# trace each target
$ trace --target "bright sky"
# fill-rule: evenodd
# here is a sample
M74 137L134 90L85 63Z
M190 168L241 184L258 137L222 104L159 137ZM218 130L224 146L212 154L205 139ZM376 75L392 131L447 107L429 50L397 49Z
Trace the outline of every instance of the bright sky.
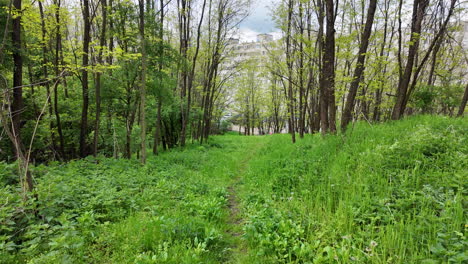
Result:
M266 33L273 33L276 39L278 35L279 30L275 26L274 22L271 17L271 9L275 0L252 0L252 4L250 8L249 7L250 12L249 16L240 24L240 29L239 36L242 42L251 41L255 41L257 34Z

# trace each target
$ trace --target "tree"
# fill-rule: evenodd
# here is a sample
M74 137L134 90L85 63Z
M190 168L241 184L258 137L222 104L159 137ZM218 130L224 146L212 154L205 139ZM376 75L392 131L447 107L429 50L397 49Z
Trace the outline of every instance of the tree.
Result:
M419 47L421 31L422 31L422 24L426 9L429 3L429 0L414 0L413 5L413 10L411 26L411 33L409 45L408 54L406 65L403 73L400 77L396 98L396 102L392 114L392 120L400 119L403 114L404 108L404 102L406 98L407 94L408 88L413 71L413 67ZM401 31L400 33L400 39L401 37Z
M95 78L95 96L96 108L94 142L93 155L96 157L98 151L99 129L100 125L101 105L101 78L102 72L99 68ZM101 0L101 7L102 17L101 32L99 40L100 44L97 61L99 65L103 64L103 50L106 45L106 38L107 16L107 4L106 0Z
M333 0L325 0L326 26L326 30L322 63L323 63L322 72L322 80L321 84L323 92L322 95L323 105L328 107L328 114L327 118L328 122L328 127L326 120L322 120L322 133L326 133L328 130L333 133L336 132L336 126L335 122L336 120L335 97L334 93L335 79L335 31L334 27L335 19L335 9ZM325 119L325 116L321 117ZM324 112L326 111L322 108Z
M292 82L293 75L293 63L291 46L292 30L292 17L294 2L293 0L288 0L287 13L287 21L286 44L286 52L287 74L288 87L287 90L287 100L289 116L289 120L288 124L289 132L291 135L292 144L296 142L295 133L296 133L295 128L295 115L294 104L293 81Z
M61 27L61 23L62 23L60 14L61 4L61 0L55 0L55 6L56 4L55 13L55 20L56 24L55 33L56 40L55 45L55 58L54 62L55 66L55 74L57 78L61 74L61 70L64 71L63 67L62 40ZM54 84L53 90L54 96L54 112L56 121L57 131L59 136L60 148L60 153L62 158L66 159L65 145L65 141L63 132L60 113L58 105L58 86L61 80L57 80ZM59 68L60 60L62 63L62 69ZM65 95L69 94L68 93L65 87Z
M464 111L468 100L468 83L465 88L463 97L458 111L457 116L459 117L463 116Z
M144 0L139 0L139 31L140 37L142 58L141 63L141 73L140 96L140 114L141 144L141 163L144 164L146 163L146 113L145 107L146 105L146 86L147 56L146 49L145 26L145 17Z
M13 9L14 7L12 18L12 42L13 50L12 54L14 66L13 73L13 85L12 92L13 102L8 101L9 107L8 113L11 121L11 129L7 128L8 121L4 116L2 119L2 123L14 147L16 157L18 164L21 186L22 184L23 193L33 190L34 186L31 173L28 169L28 161L21 136L21 115L24 110L23 91L23 84L22 80L23 76L22 40L21 25L21 20L22 0L13 0ZM6 96L9 98L9 92Z
M83 0L83 4L82 9L84 24L83 41L82 69L82 75L81 79L82 87L82 109L81 116L80 137L79 141L80 149L80 156L84 158L87 154L87 146L86 139L88 132L88 119L89 97L88 71L89 57L89 46L91 39L90 31L91 29L91 21L90 13L89 0Z
M341 121L341 128L343 132L345 131L347 126L351 120L352 114L352 109L354 108L357 91L360 84L363 73L365 69L365 62L366 54L369 43L369 39L371 35L372 27L374 19L374 16L377 4L377 0L370 0L368 10L366 22L362 34L361 39L361 43L359 48L358 57L354 74L348 94L345 107L343 110Z

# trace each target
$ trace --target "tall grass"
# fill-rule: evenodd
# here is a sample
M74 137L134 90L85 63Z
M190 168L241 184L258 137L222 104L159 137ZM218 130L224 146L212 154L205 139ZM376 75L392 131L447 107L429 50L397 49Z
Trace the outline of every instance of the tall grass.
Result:
M250 162L250 172L246 175L242 193L246 217L245 236L250 245L249 256L244 262L258 263L461 263L468 261L466 236L467 224L465 207L468 169L468 123L461 119L456 120L442 117L420 116L401 121L374 126L364 123L359 123L345 135L308 136L294 145L288 144L289 136L285 135L272 136L260 151L261 155Z
M245 137L231 134L213 137L207 145L194 144L149 158L147 165L141 166L137 160L119 160L99 158L97 164L93 158L63 164L57 163L34 168L37 200L22 201L13 175L14 165L0 163L0 263L466 263L468 247L466 239L467 223L466 205L468 165L468 124L465 120L428 116L420 116L401 121L372 126L360 122L345 135L308 135L293 146L288 135ZM241 221L233 221L228 202L229 195L237 195Z

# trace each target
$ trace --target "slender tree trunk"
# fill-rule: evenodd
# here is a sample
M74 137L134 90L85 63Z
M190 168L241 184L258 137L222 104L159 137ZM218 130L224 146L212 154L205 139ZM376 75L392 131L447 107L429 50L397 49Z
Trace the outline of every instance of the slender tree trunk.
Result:
M320 125L321 133L324 134L328 132L329 128L328 105L328 90L324 78L324 63L323 59L324 47L324 42L323 38L324 34L324 2L321 0L317 0L317 16L319 27L317 37L317 43L319 54L318 53L319 61L318 65L319 71L319 98L320 120Z
M158 100L157 113L157 117L155 133L154 138L153 153L156 155L158 155L158 146L160 142L161 130L161 112L162 104L161 99Z
M22 81L23 75L23 61L21 49L22 45L21 32L21 15L17 15L12 20L12 37L13 53L12 51L14 65L13 74L13 101L10 107L10 111L12 122L12 132L10 138L15 148L15 152L18 163L20 176L20 181L24 192L31 191L34 186L31 174L27 168L27 163L28 161L25 155L24 146L21 137L21 114L24 110ZM22 0L13 0L13 8L16 10L22 10Z
M442 38L440 38L437 42L432 53L432 60L427 83L429 86L433 86L435 81L434 73L437 65L437 55L442 43Z
M190 0L178 0L179 15L179 27L180 49L180 53L183 58L188 62L188 52L190 37L190 23L191 17ZM188 105L185 105L185 100L188 104L187 91L189 74L188 65L183 64L179 80L180 84L181 110L181 135L180 142L181 146L185 146L186 131L186 127L188 120Z
M468 99L468 83L465 88L464 94L458 111L457 116L459 117L463 116L464 112Z
M429 58L432 51L437 44L443 37L449 21L454 12L455 6L458 0L451 0L450 6L448 10L448 14L444 21L440 27L438 32L427 50L421 61L414 71L413 77L406 94L402 102L400 111L402 116L405 110L409 99L413 91L415 90L419 75L423 68L425 64ZM418 58L418 54L416 54L415 65L417 65Z
M127 94L126 99L127 109L125 113L126 125L126 137L125 154L125 158L130 159L132 155L132 146L131 142L132 138L131 137L137 110L139 107L139 101L135 98L134 103L132 103L132 95L133 91L132 83L128 83L126 88Z
M131 125L130 125L128 120L127 119L126 130L126 136L125 153L125 158L130 159L131 159L132 152L131 151L131 136L132 130Z
M100 126L101 104L101 76L102 74L99 70L96 74L95 98L96 102L95 124L94 143L94 147L93 152L95 158L98 152L99 130ZM99 65L103 65L102 50L106 45L106 38L107 16L107 4L106 0L101 0L102 18L101 32L100 39L100 49L99 49L97 61Z
M47 45L46 35L47 33L45 23L45 19L43 7L41 0L38 3L41 21L41 25L42 55L42 70L45 82L44 86L46 89L47 102L49 115L52 120L53 110L50 97L51 99L50 85L48 81L49 76L48 72ZM50 119L49 126L51 133L51 141L53 152L56 153L57 149L55 139L55 134L53 126L53 121Z
M55 62L55 73L57 78L60 74L60 70L59 65L60 57L62 60L62 69L63 67L63 54L61 54L62 50L62 40L61 29L60 22L61 24L60 14L61 2L60 0L56 0L56 9L55 13L56 25L56 32ZM60 82L57 80L54 84L54 89L53 87L54 95L54 111L56 120L57 130L59 136L60 148L60 153L62 158L66 159L65 146L65 142L63 134L60 113L58 107L58 86Z
M146 95L146 83L147 57L146 50L145 27L145 21L144 4L144 0L139 0L139 29L141 45L142 61L141 77L140 96L140 115L141 143L141 163L145 165L147 156L146 153L146 119L145 115Z
M345 107L342 114L341 125L341 129L344 133L347 127L351 120L352 116L352 111L355 105L355 99L359 86L361 82L363 73L365 69L365 62L366 54L371 34L374 17L377 4L377 0L370 0L367 16L366 23L362 35L361 40L356 67L354 73L353 79L348 93Z
M392 114L392 119L395 120L400 119L403 114L404 110L404 102L406 98L407 94L408 88L413 71L413 67L415 63L415 59L419 48L420 36L422 28L422 23L425 11L429 3L429 0L414 0L413 7L413 11L411 29L410 45L408 51L408 55L406 64L404 72L399 81L396 102Z
M108 4L110 13L108 18L109 22L109 42L108 47L110 52L107 58L107 63L110 65L114 64L113 63L113 59L114 41L113 33L114 31L114 27L113 8L114 8L113 4L113 0L109 0ZM109 74L112 76L112 71L111 69Z
M298 71L299 79L299 118L298 123L299 121L298 127L300 139L304 137L305 120L305 109L304 102L306 102L304 83L304 38L305 40L304 31L304 22L303 7L302 2L299 2L299 34L301 38L299 41L299 63L298 67L299 67Z
M291 135L292 144L296 142L295 133L295 129L294 100L292 74L293 67L292 46L291 40L292 36L292 21L293 17L292 16L294 3L293 0L289 0L288 3L288 11L287 9L288 15L287 25L286 40L286 60L288 71L288 87L287 98L289 117L289 132Z
M86 139L88 131L88 117L89 99L88 74L89 54L90 32L91 27L90 22L90 13L89 0L83 0L83 15L84 25L83 44L82 67L83 67L82 72L82 110L79 145L80 143L80 156L84 158L87 154L87 148Z
M326 97L328 105L328 120L329 128L330 132L335 133L336 131L336 120L335 97L334 93L335 79L335 31L334 27L335 17L335 12L334 4L333 0L325 0L326 12L326 33L324 46L323 63L323 68L322 70L324 91L326 91Z
M181 146L185 146L186 129L189 117L190 117L191 100L193 81L195 74L195 69L200 47L201 29L204 17L205 10L206 6L206 0L204 0L203 3L201 17L198 25L197 32L197 37L196 44L195 53L192 59L191 71L190 72L188 77L187 92L187 106L184 113L185 117L183 120L182 128L181 133Z
M162 58L164 54L164 48L163 44L164 44L163 38L164 34L164 0L160 0L160 23L159 36L160 42L159 53L160 59L158 62L158 72L162 72L163 67L163 63ZM154 141L153 150L153 154L158 155L158 147L160 142L162 121L161 120L162 98L161 94L158 98L157 113L157 117L155 129ZM160 89L164 88L163 87L163 83L162 76L159 80L160 85Z

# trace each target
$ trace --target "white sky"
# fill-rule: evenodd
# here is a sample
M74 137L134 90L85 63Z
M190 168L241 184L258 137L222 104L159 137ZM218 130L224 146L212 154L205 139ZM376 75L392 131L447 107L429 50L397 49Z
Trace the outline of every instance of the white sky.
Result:
M252 4L249 10L250 10L249 15L240 25L239 37L242 42L246 42L255 41L258 34L265 33L272 33L276 39L279 37L279 30L275 26L274 22L271 17L271 9L275 0L252 0Z

